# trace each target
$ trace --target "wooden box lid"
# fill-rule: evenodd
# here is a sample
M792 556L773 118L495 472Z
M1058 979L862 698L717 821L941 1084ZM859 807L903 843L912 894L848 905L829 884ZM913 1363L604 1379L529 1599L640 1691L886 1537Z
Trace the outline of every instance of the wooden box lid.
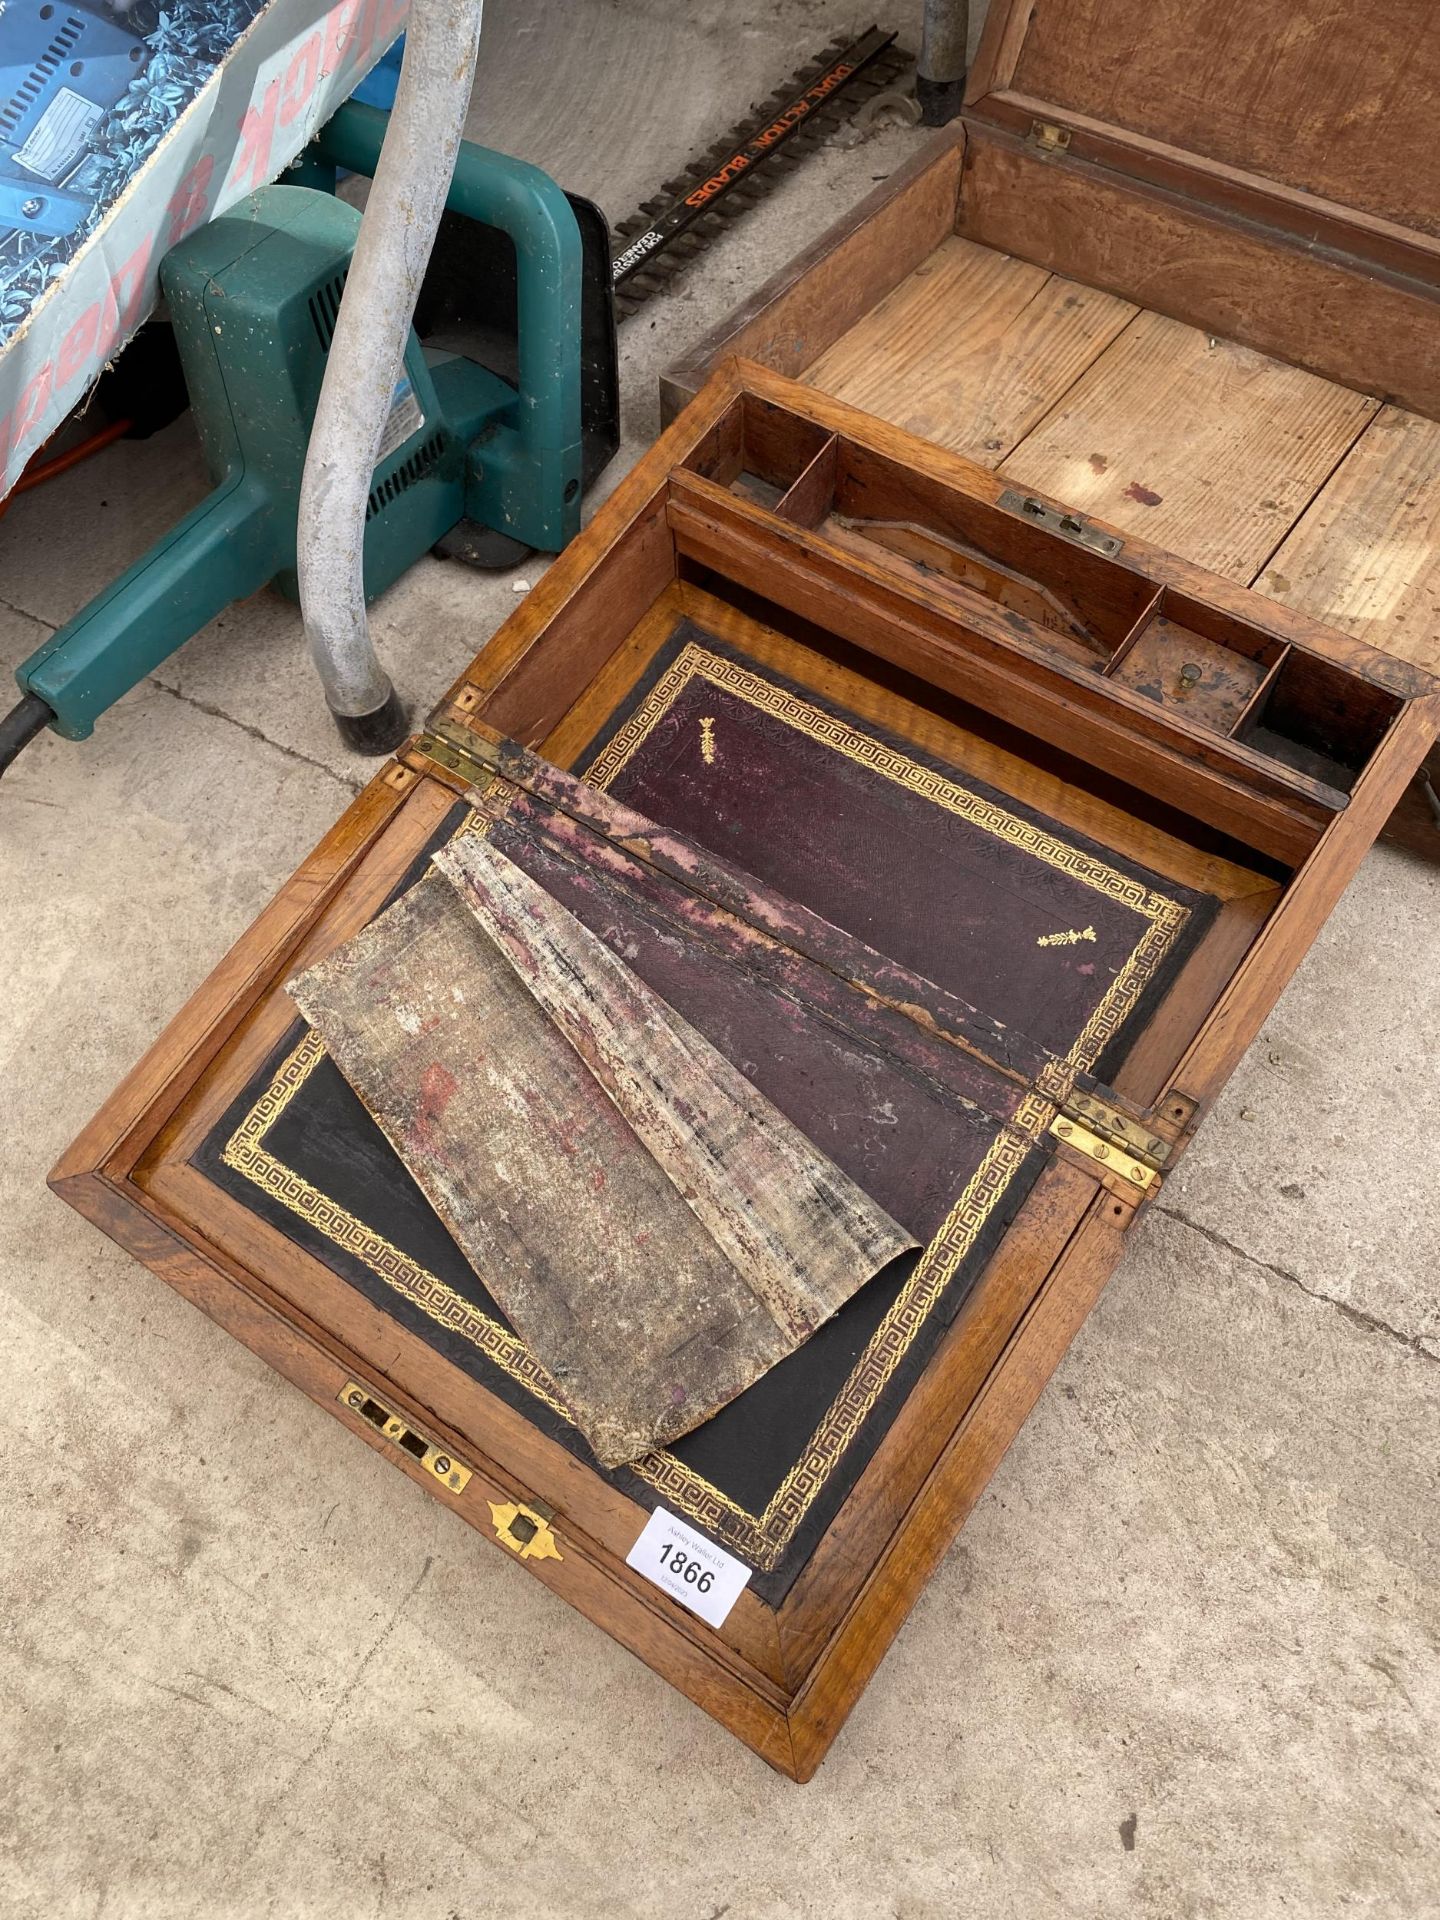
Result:
M1426 0L1288 0L1214 0L1206 7L1182 0L1004 0L991 9L967 95L967 122L996 125L1049 143L1057 157L1090 160L1233 212L1258 214L1323 244L1337 243L1433 278L1440 232L1440 154L1432 135L1433 102L1440 85L1440 12Z

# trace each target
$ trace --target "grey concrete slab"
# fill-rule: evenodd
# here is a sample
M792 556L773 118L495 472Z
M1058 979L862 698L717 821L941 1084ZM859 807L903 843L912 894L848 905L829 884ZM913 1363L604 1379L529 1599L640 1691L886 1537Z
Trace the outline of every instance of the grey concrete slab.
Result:
M128 1261L55 1216L45 1292L6 1312L27 1387L3 1411L15 1493L0 1800L13 1835L6 1913L31 1915L655 1916L1054 1916L1435 1915L1439 1588L1433 1528L1440 1372L1264 1270L1155 1215L814 1783L793 1789Z
M0 847L8 909L3 929L6 993L0 1005L0 1072L6 1068L6 1150L0 1178L20 1183L11 1200L16 1208L59 1149L124 1073L347 803L350 791L332 776L148 687L113 714L105 753L90 754L46 734L36 741L7 776L0 794ZM0 622L0 644L18 653L32 637L14 618ZM23 1262L32 1247L7 1233L6 1257Z
M596 200L613 224L633 212L710 143L726 135L791 74L837 39L855 39L877 21L874 8L831 0L790 0L776 6L736 6L729 0L692 0L684 7L591 0L489 0L466 136L540 165L569 190ZM919 46L919 0L904 0L884 12L884 26L896 29L912 52Z
M1163 1204L1323 1294L1440 1354L1440 1030L1440 973L1433 962L1440 919L1440 869L1393 847L1373 850L1165 1189Z
M0 671L8 675L18 663L44 641L51 630L43 623L8 606L0 599Z

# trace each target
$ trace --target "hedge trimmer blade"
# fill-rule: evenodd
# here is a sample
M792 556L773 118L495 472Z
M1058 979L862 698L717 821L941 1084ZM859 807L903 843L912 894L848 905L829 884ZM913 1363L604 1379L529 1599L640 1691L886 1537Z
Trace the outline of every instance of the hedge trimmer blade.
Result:
M714 144L682 175L663 183L660 193L614 229L612 260L617 318L625 318L663 287L737 215L747 210L774 187L793 163L812 151L861 103L895 86L910 58L895 46L896 35L873 27L853 44L835 42L768 98L737 131Z

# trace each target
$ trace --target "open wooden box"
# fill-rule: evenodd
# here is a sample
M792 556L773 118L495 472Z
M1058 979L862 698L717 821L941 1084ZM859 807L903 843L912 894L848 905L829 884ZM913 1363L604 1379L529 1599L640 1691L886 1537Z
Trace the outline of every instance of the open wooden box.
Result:
M735 352L816 386L1058 500L1418 665L1440 667L1440 166L1429 124L1440 83L1440 13L1426 0L1220 0L1206 7L1168 0L993 0L962 118L717 328L661 381L667 418ZM1435 820L1415 796L1411 832L1436 850Z
M810 389L736 362L678 419L440 704L425 731L376 777L64 1157L55 1189L433 1494L795 1779L813 1771L1106 1281L1137 1210L1157 1189L1276 999L1435 734L1440 695L1432 677L1137 539L1097 525ZM710 1037L916 1232L924 1252L898 1279L875 1279L820 1333L696 1434L615 1473L598 1468L538 1366L463 1261L284 990L288 978L338 945L423 874L430 848L474 824L464 792L492 780L496 734L510 737L731 863L687 865L707 927L749 930L756 995L785 996L798 968L838 976L861 1011L871 1057L904 1082L899 1105L815 1093L788 1055L718 1029ZM721 1626L709 1627L625 1563L654 1508L676 1512L754 1570ZM931 1138L920 1109L952 1067L969 1088L928 1198L894 1200ZM664 836L629 832L620 851L662 879Z

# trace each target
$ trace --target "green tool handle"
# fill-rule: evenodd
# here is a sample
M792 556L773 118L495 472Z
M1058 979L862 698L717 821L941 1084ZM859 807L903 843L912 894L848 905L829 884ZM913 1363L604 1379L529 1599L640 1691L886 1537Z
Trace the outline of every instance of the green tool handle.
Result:
M260 589L274 574L274 537L266 523L274 510L264 492L238 475L228 478L98 597L44 643L16 672L20 687L44 701L54 713L53 730L73 740L89 737L96 717L138 683L190 637L233 602Z
M558 551L579 531L581 478L581 315L583 252L578 222L564 192L540 168L462 140L446 208L509 235L516 255L518 401L512 425L515 444L478 450L477 480L466 510L541 550ZM308 152L310 158L372 178L390 118L383 110L352 101L345 103L320 131Z

